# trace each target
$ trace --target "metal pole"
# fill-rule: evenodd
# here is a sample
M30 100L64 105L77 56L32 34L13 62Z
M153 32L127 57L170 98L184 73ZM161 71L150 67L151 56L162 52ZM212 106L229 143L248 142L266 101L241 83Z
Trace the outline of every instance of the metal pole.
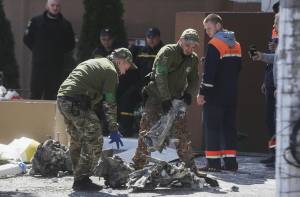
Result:
M291 134L296 121L300 118L300 0L281 0L280 3L279 30L279 44L277 53L278 55L277 68L278 72L277 77L277 139L276 168L277 196L292 197L300 197L300 169L288 163L284 157L285 156L291 161L295 163L290 153L287 149L290 145L290 134ZM300 131L298 134L300 140Z

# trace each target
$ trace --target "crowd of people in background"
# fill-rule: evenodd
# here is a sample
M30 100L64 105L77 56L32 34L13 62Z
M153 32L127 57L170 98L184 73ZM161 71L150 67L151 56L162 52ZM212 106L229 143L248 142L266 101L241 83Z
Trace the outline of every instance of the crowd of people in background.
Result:
M193 29L185 29L177 43L165 45L161 39L161 31L155 27L149 28L145 34L145 46L131 46L127 49L117 45L114 32L108 27L101 30L99 36L99 46L90 54L91 59L80 63L65 80L61 76L63 59L63 55L74 48L74 35L71 24L66 20L60 12L60 2L56 0L48 0L45 13L31 19L25 32L24 43L32 51L33 63L31 83L31 99L48 99L53 100L57 98L58 106L68 126L68 131L72 138L70 148L75 177L73 188L80 190L88 188L98 190L98 186L92 183L89 177L92 169L101 152L103 142L102 135L110 134L111 140L119 146L121 134L125 136L133 136L149 130L162 114L167 114L171 108L173 99L181 99L189 106L195 97L199 106L203 106L203 119L206 165L198 169L193 161L190 134L186 127L186 117L180 117L174 125L178 141L176 147L179 158L196 173L203 171L238 170L237 156L237 144L236 113L238 89L238 80L241 67L241 45L235 38L234 32L224 29L222 18L216 14L210 14L203 20L203 26L210 40L207 46L206 55L204 59L204 70L202 78L199 83L198 68L199 61L195 50L199 42L199 37L197 31ZM265 80L262 89L266 97L267 115L267 122L270 138L270 147L274 147L275 121L275 98L274 93L276 89L273 78L273 70L274 54L278 41L278 15L276 15L273 33L268 55L257 51L250 55L253 60L260 60L268 63ZM140 170L146 163L145 155L150 154L141 136L133 159L135 168ZM143 108L140 125L136 118L135 111ZM274 154L270 158L261 162L274 164ZM274 5L274 12L278 12L279 3Z

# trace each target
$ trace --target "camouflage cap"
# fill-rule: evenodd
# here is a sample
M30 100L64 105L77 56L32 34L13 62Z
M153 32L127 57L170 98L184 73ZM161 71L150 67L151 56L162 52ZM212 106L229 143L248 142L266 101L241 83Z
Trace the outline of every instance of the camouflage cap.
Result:
M115 49L112 53L112 56L115 58L119 58L124 59L131 64L131 67L129 68L136 69L137 69L137 66L134 64L132 55L130 51L126 48L117 48L119 49Z
M184 30L180 38L182 38L186 40L187 41L195 42L199 42L199 37L197 31L193 29L189 28L189 29Z

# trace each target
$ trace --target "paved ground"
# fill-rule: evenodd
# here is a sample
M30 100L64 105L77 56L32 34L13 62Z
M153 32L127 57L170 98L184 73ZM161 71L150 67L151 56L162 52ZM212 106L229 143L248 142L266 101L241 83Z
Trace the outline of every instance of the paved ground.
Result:
M275 196L275 188L274 169L265 167L257 161L261 159L260 157L246 156L239 157L240 169L237 173L224 172L210 174L219 180L220 188L209 188L207 187L200 191L192 190L188 188L184 189L172 189L160 188L149 192L137 193L133 193L129 190L111 190L110 188L106 188L99 192L89 193L77 192L73 192L71 188L73 179L69 176L60 178L53 178L51 179L31 177L27 175L4 179L0 179L0 196L16 196L18 197L45 196L49 197L56 196L60 197L65 196L77 197L82 196L102 196L106 197L115 196L128 197L126 196L139 197L162 196L178 196L201 197L219 196L242 197L262 196L266 197ZM93 177L94 182L98 183L103 185L103 180ZM197 158L197 165L203 165L203 158ZM231 190L234 185L238 188L237 192Z

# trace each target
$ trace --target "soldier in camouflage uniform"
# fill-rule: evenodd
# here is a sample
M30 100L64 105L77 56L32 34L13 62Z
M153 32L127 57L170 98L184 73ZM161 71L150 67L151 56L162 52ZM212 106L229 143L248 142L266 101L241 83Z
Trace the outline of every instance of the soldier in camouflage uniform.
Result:
M144 98L147 98L145 102L144 111L140 124L140 133L149 131L152 126L158 121L162 113L167 114L172 105L172 99L183 99L187 105L190 105L192 101L192 96L196 96L198 83L199 79L198 74L198 59L197 55L194 51L199 42L199 38L196 30L192 29L186 29L182 34L177 44L170 44L163 47L158 53L155 59L152 72L152 80L143 89L143 94ZM197 168L193 159L190 134L186 127L186 117L176 119L174 124L175 136L178 140L176 147L179 158L189 167L195 172L197 172ZM135 169L141 169L146 163L146 158L144 154L150 154L142 137L139 137L138 146L133 159Z
M117 110L116 107L115 93L118 82L118 74L124 74L130 68L137 68L132 62L132 56L129 50L124 48L120 48L113 51L112 55L106 58L91 59L81 63L76 67L62 84L58 92L57 99L58 108L64 117L67 125L67 132L71 135L70 152L73 166L74 178L73 190L100 190L101 187L93 183L89 178L93 173L94 168L99 160L102 149L103 141L101 126L98 118L92 107L102 99L108 110L106 116L109 126L111 142L116 142L118 147L121 142L116 117Z

